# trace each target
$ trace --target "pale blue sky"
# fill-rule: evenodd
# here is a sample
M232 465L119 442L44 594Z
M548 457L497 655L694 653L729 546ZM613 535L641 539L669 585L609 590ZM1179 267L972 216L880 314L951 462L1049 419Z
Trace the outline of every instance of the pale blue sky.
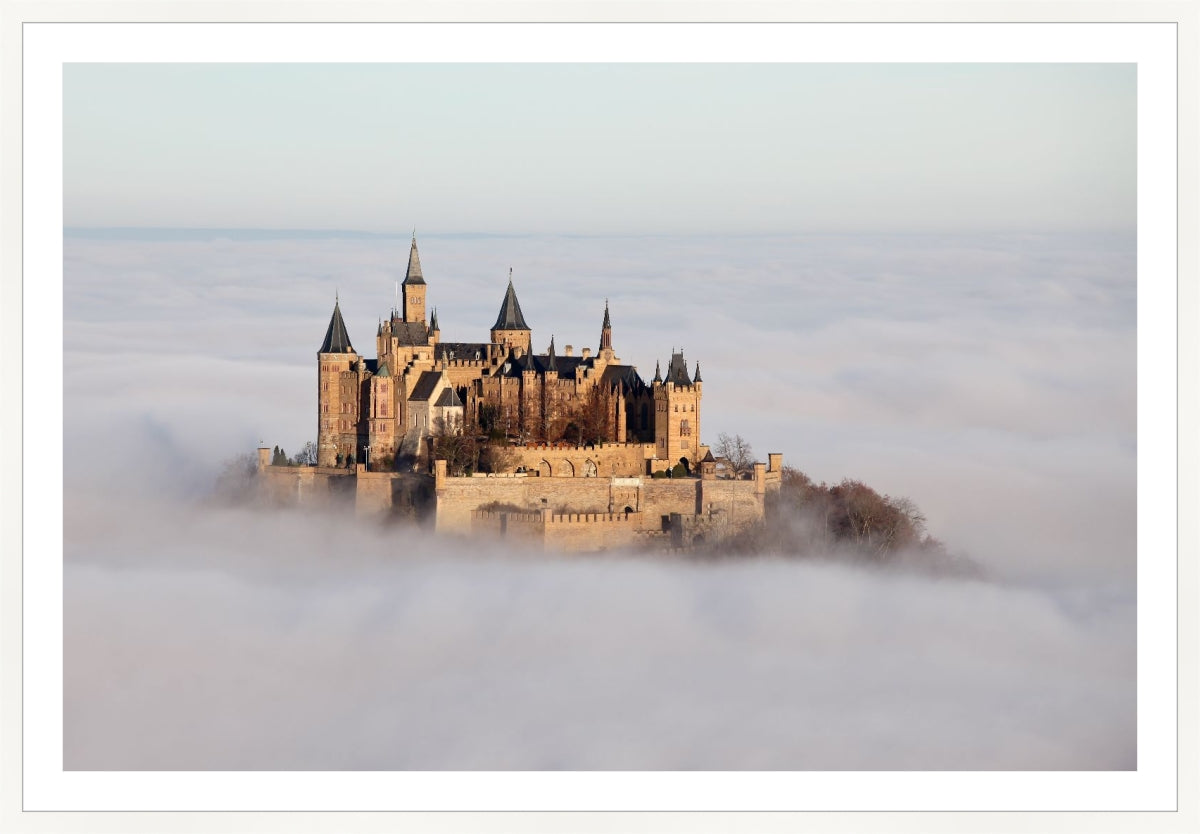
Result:
M64 213L67 226L189 226L390 231L532 233L799 233L813 231L994 231L1133 230L1136 219L1136 65L1004 64L353 64L69 64L64 69Z

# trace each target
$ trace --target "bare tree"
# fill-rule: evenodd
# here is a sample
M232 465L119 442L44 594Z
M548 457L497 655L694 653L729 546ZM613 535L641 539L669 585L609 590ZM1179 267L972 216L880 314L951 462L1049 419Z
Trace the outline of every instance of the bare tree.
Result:
M495 473L506 472L514 467L516 460L516 455L505 440L490 440L479 447L478 470Z
M730 436L726 432L718 435L718 442L712 449L713 456L723 462L729 471L737 478L741 478L752 470L755 462L754 454L749 443L739 435Z
M432 435L434 442L434 458L446 460L449 474L458 475L475 471L478 463L478 441L473 431L464 431L463 421L457 417L451 416L447 418L436 418Z
M317 460L317 446L313 441L308 441L296 455L292 459L293 464L299 466L311 466L316 464Z
M233 505L242 504L254 499L258 473L257 458L253 454L246 453L238 455L224 462L214 487L213 497L216 501Z

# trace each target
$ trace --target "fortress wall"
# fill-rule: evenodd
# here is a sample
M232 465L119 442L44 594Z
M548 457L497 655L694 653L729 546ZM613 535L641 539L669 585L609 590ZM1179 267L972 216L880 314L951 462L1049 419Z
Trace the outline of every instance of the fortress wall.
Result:
M517 546L527 549L531 548L542 550L545 546L545 539L544 535L545 523L542 513L486 512L475 511L470 514L470 529L473 536Z
M266 466L259 471L259 490L264 499L273 504L284 506L325 506L338 499L353 498L355 485L354 471L329 467L300 467Z
M572 551L591 551L617 549L641 542L644 538L641 532L641 521L636 514L626 515L622 513L550 515L545 526L545 549Z
M362 464L357 464L356 469L356 483L355 506L356 515L360 517L381 516L388 514L393 506L393 495L396 478L393 472L367 472Z
M605 443L592 446L578 447L573 444L544 444L540 446L511 446L507 448L513 455L512 469L523 467L531 472L540 472L544 477L548 463L551 477L583 476L588 459L596 465L598 478L643 476L646 472L646 460L654 455L654 445L639 443Z
M736 526L742 526L762 519L764 512L764 497L759 483L753 480L722 480L701 481L702 486L700 500L702 514L712 516L723 516Z
M575 478L503 477L447 477L441 481L437 497L437 530L468 532L471 528L471 512L483 505L495 502L514 505L532 512L568 510L578 512L608 512L610 499L610 478Z
M702 482L698 479L687 478L681 479L655 479L647 478L643 480L642 495L642 512L654 520L645 522L647 527L657 527L661 522L661 516L676 513L684 515L692 515L700 511L700 490Z
M443 478L437 497L437 530L467 532L472 529L471 513L480 507L494 502L513 506L533 513L547 509L553 514L613 514L621 517L621 524L625 523L623 510L627 505L635 511L629 516L634 530L644 532L661 532L662 517L677 513L688 518L697 514L721 516L726 524L743 525L762 519L764 504L759 481L676 479L543 478L539 477L475 477Z

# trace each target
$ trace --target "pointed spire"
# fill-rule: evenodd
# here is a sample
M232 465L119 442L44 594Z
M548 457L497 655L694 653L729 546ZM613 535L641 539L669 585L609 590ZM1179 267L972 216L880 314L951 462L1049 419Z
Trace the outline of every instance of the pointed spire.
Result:
M656 368L655 375L652 381L660 383L663 381L661 374L660 362L656 359Z
M340 302L335 290L335 307L327 331L325 338L319 351L321 353L351 353L355 352L350 342L342 315L340 311Z
M432 332L439 331L439 328L437 316L437 311L435 307L432 312L430 325L428 329Z
M546 366L546 371L557 371L555 356L555 348L554 337L552 336L548 352L548 358Z
M405 285L422 285L426 283L423 278L415 236L415 227L410 249L409 261L404 282Z
M492 326L492 330L530 330L524 319L515 291L512 280L512 271L510 267L509 283L496 323Z
M611 351L612 347L612 330L608 304L608 300L606 298L599 349L601 351L607 350Z
M700 374L700 365L697 360L695 373L693 378L693 382L703 382Z

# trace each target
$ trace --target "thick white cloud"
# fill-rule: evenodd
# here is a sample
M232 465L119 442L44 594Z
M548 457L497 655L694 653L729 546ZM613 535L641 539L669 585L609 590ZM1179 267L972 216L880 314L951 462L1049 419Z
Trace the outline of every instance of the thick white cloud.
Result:
M634 557L584 558L526 556L459 544L400 529L376 530L343 518L228 510L197 511L149 501L135 526L116 525L108 502L77 503L68 521L65 602L65 767L72 769L1128 769L1136 767L1133 594L1095 588L1061 592L865 571L816 562L762 560L701 564Z
M621 559L550 560L461 552L400 530L364 531L350 518L216 512L195 507L224 461L263 442L293 451L315 436L315 356L338 291L355 347L372 357L376 319L386 314L408 255L406 239L102 240L68 236L65 245L66 750L68 767L1085 768L1134 767L1134 570L1136 566L1135 282L1133 240L1098 237L421 238L423 268L446 340L486 340L511 267L535 345L596 346L605 297L609 298L617 353L648 377L674 346L703 365L705 442L729 431L825 481L851 477L917 502L948 547L985 564L995 584L867 573L814 563L761 562L705 566ZM111 512L115 494L131 511Z

